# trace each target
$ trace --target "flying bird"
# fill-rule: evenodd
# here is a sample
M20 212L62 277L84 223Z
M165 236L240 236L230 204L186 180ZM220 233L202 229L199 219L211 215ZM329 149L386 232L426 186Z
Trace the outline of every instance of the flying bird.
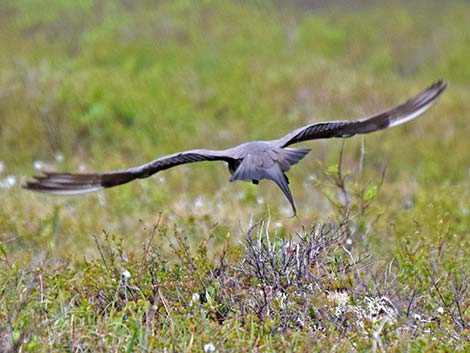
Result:
M23 185L26 189L49 194L66 195L87 193L124 184L137 179L146 178L161 171L183 164L204 161L222 161L227 163L231 174L230 183L237 180L250 181L257 185L261 179L273 180L282 191L288 200L295 216L296 212L295 203L288 185L289 181L285 173L306 156L310 152L309 148L289 148L290 145L309 140L329 138L346 138L358 134L365 134L406 123L423 113L433 104L446 88L446 83L440 80L407 101L384 112L365 118L354 120L341 120L311 124L297 129L276 140L247 142L234 147L223 150L198 149L185 151L158 158L148 163L127 169L103 173L68 173L46 172L41 176L34 176L35 180Z

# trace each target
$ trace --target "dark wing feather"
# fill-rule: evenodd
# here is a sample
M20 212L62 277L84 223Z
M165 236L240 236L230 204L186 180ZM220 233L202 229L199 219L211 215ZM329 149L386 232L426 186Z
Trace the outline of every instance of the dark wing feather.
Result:
M338 137L343 138L352 136L356 134L364 134L402 124L415 118L426 111L436 100L446 88L446 82L439 80L428 88L406 102L382 113L363 119L347 121L335 121L312 124L295 130L285 136L277 141L280 147L284 147L296 143L308 140L317 139Z
M229 161L230 159L223 151L203 150L192 150L173 154L160 158L146 164L133 168L105 173L82 174L66 173L53 173L47 172L42 176L35 176L33 181L26 184L24 188L31 190L45 193L66 195L90 192L127 183L138 178L146 178L160 171L174 167L183 164L204 161L211 161L220 160Z

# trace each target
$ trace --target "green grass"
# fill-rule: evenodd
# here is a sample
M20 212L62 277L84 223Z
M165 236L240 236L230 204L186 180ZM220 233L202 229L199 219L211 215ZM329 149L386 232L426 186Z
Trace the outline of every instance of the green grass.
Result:
M38 6L35 2L6 0L0 6L0 186L11 176L17 177L14 187L0 189L0 351L133 351L204 351L204 345L212 342L218 351L469 351L470 314L468 294L470 207L469 161L470 5L463 1L390 2L386 4L333 2L326 6L274 5L266 1L247 3L232 1L86 1L54 0ZM36 173L34 163L40 161L49 170L105 171L139 164L168 153L191 148L223 148L253 139L273 139L307 123L369 115L406 99L439 78L447 80L449 89L429 112L407 125L345 141L341 176L337 168L342 142L338 140L305 143L314 149L307 158L288 173L299 211L298 218L290 218L289 205L274 184L229 183L226 166L209 163L178 168L116 189L80 197L50 197L23 191L19 185ZM298 234L324 250L295 281L271 273L282 260L284 241L299 241ZM272 264L263 277L247 265L255 248ZM338 229L338 237L311 238L310 230L332 223ZM351 203L351 213L345 215L344 192L340 182L344 176ZM126 269L132 276L121 277Z

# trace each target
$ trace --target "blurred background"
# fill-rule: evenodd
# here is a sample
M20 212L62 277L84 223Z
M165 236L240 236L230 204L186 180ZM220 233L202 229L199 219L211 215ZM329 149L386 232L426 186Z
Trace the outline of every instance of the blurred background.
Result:
M351 182L366 185L379 183L384 165L387 171L370 216L375 231L367 236L369 245L385 252L386 240L411 224L429 221L430 228L439 217L452 217L455 234L467 234L469 222L470 112L470 3L466 1L273 1L167 1L53 0L42 2L4 0L0 2L0 239L13 255L26 259L41 251L71 258L96 255L92 235L106 231L123 235L127 246L139 248L148 234L145 227L151 227L161 215L163 227L170 233L181 228L195 241L213 233L216 239L239 238L253 220L270 215L275 233L294 232L330 215L333 210L321 190L326 180L323 171L338 162L342 142L338 139L305 143L314 150L288 173L299 211L298 218L290 218L290 207L274 183L228 183L229 174L224 163L201 163L179 167L118 188L79 197L58 197L36 194L20 189L23 182L42 171L106 171L134 166L169 153L194 148L225 148L253 139L275 139L302 125L328 120L349 119L370 115L402 102L442 77L450 84L447 91L428 113L407 125L363 137L348 138L344 146L344 167L351 172ZM421 219L424 210L435 209Z

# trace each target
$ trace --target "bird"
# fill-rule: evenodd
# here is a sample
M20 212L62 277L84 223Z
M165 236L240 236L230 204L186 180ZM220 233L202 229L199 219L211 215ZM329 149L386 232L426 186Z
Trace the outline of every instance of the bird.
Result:
M365 134L404 124L417 117L429 109L446 89L447 85L443 80L439 80L405 102L383 112L364 118L353 120L338 120L310 124L294 130L279 139L262 141L254 141L243 143L237 146L223 150L197 149L179 152L158 158L148 163L131 168L101 173L74 173L46 172L23 185L25 189L48 194L69 195L87 193L128 183L134 180L145 178L170 168L184 164L205 161L219 161L226 162L231 175L230 182L239 181L250 181L256 185L262 180L271 180L279 187L289 202L294 216L298 213L289 185L289 180L286 174L291 167L303 159L311 150L310 148L292 148L287 146L310 140L333 138L348 138L357 134Z

